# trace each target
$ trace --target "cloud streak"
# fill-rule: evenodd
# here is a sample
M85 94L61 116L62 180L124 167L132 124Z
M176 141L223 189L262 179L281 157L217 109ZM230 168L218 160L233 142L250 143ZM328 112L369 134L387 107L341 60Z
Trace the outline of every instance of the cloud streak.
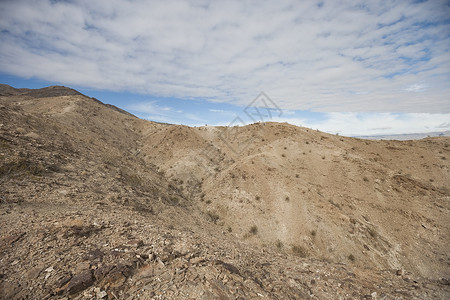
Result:
M444 1L361 1L283 1L126 1L122 0L78 1L19 1L0 2L0 70L9 74L98 89L139 93L160 97L175 97L183 99L206 99L211 101L245 105L261 91L266 91L283 109L337 112L407 112L450 113L450 39L449 4Z
M449 115L445 114L415 113L350 113L335 112L331 113L324 113L324 117L319 120L313 120L306 118L292 118L276 119L276 121L286 121L294 125L302 126L315 129L334 134L335 133L347 136L360 136L389 135L409 133L425 133L446 131L450 130Z

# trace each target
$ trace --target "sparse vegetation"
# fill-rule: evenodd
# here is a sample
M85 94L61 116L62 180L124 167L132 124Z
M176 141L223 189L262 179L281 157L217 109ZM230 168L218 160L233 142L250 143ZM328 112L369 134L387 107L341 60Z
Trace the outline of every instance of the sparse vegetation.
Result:
M255 200L259 201L261 198L259 195L256 195Z
M34 162L26 159L20 159L20 160L7 163L0 166L0 176L8 176L19 177L25 175L29 175L40 176L44 175L46 170L42 164L38 162Z
M178 197L174 196L170 196L165 202L170 205L175 206L180 204L180 201Z
M256 235L258 233L258 229L256 225L252 225L249 231L249 233L252 235Z
M311 233L312 236L315 237L317 233L316 234L316 230L312 230Z
M290 201L290 197L288 196L286 196L285 199L286 202L289 202Z
M279 240L278 239L275 243L275 246L280 250L284 247L283 243Z
M368 177L364 176L363 179L363 181L368 182L369 181Z
M215 212L209 211L207 213L208 216L211 220L212 221L216 224L217 222L218 219L219 221L219 214L218 216Z
M293 245L291 249L294 254L303 258L307 257L308 256L308 252L307 251L303 246L297 245Z
M124 183L134 188L139 187L142 185L142 179L136 174L127 168L123 168L121 171L121 178ZM170 189L174 189L172 185L170 183L168 187Z
M348 259L352 262L356 261L355 260L355 258L353 254L350 254L348 257Z

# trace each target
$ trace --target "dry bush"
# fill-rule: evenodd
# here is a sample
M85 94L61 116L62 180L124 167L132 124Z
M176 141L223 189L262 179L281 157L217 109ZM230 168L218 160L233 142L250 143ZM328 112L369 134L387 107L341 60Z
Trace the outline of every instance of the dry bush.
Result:
M308 256L308 252L307 251L303 246L297 245L293 245L291 249L294 254L303 258L307 257Z
M254 225L250 228L249 232L250 234L255 235L258 233L258 229L256 225Z

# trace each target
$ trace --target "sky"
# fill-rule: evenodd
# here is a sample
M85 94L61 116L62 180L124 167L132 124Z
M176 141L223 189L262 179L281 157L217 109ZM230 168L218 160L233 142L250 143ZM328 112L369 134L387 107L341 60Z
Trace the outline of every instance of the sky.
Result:
M142 118L160 122L190 125L243 125L258 121L278 121L344 135L377 135L429 132L450 130L450 1L435 0L425 1L298 1L286 0L268 1L200 0L185 1L65 0L1 0L0 8L0 82L17 87L37 88L52 85L64 85L74 88L87 95L122 108Z

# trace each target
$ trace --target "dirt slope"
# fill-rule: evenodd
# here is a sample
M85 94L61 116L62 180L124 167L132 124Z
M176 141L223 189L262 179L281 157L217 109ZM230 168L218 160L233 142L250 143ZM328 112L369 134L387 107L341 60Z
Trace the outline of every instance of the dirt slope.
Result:
M211 127L191 128L176 126L157 128L144 139L143 151L146 160L156 165L169 176L189 185L196 181L202 195L200 209L214 216L215 221L238 237L260 245L273 245L285 250L294 248L304 256L312 256L355 265L405 270L435 279L449 275L449 259L446 251L450 245L448 213L449 205L449 165L447 159L450 150L448 138L433 138L415 141L371 141L335 136L286 124L267 123L229 129ZM258 234L249 234L250 229L256 226Z
M17 89L1 84L0 92L0 299L80 299L96 297L100 299L239 299L359 299L363 297L376 299L449 298L449 258L449 138L432 138L415 141L371 141L335 136L286 124L268 123L231 128L217 127L190 127L148 122L65 87L51 87L39 90Z

